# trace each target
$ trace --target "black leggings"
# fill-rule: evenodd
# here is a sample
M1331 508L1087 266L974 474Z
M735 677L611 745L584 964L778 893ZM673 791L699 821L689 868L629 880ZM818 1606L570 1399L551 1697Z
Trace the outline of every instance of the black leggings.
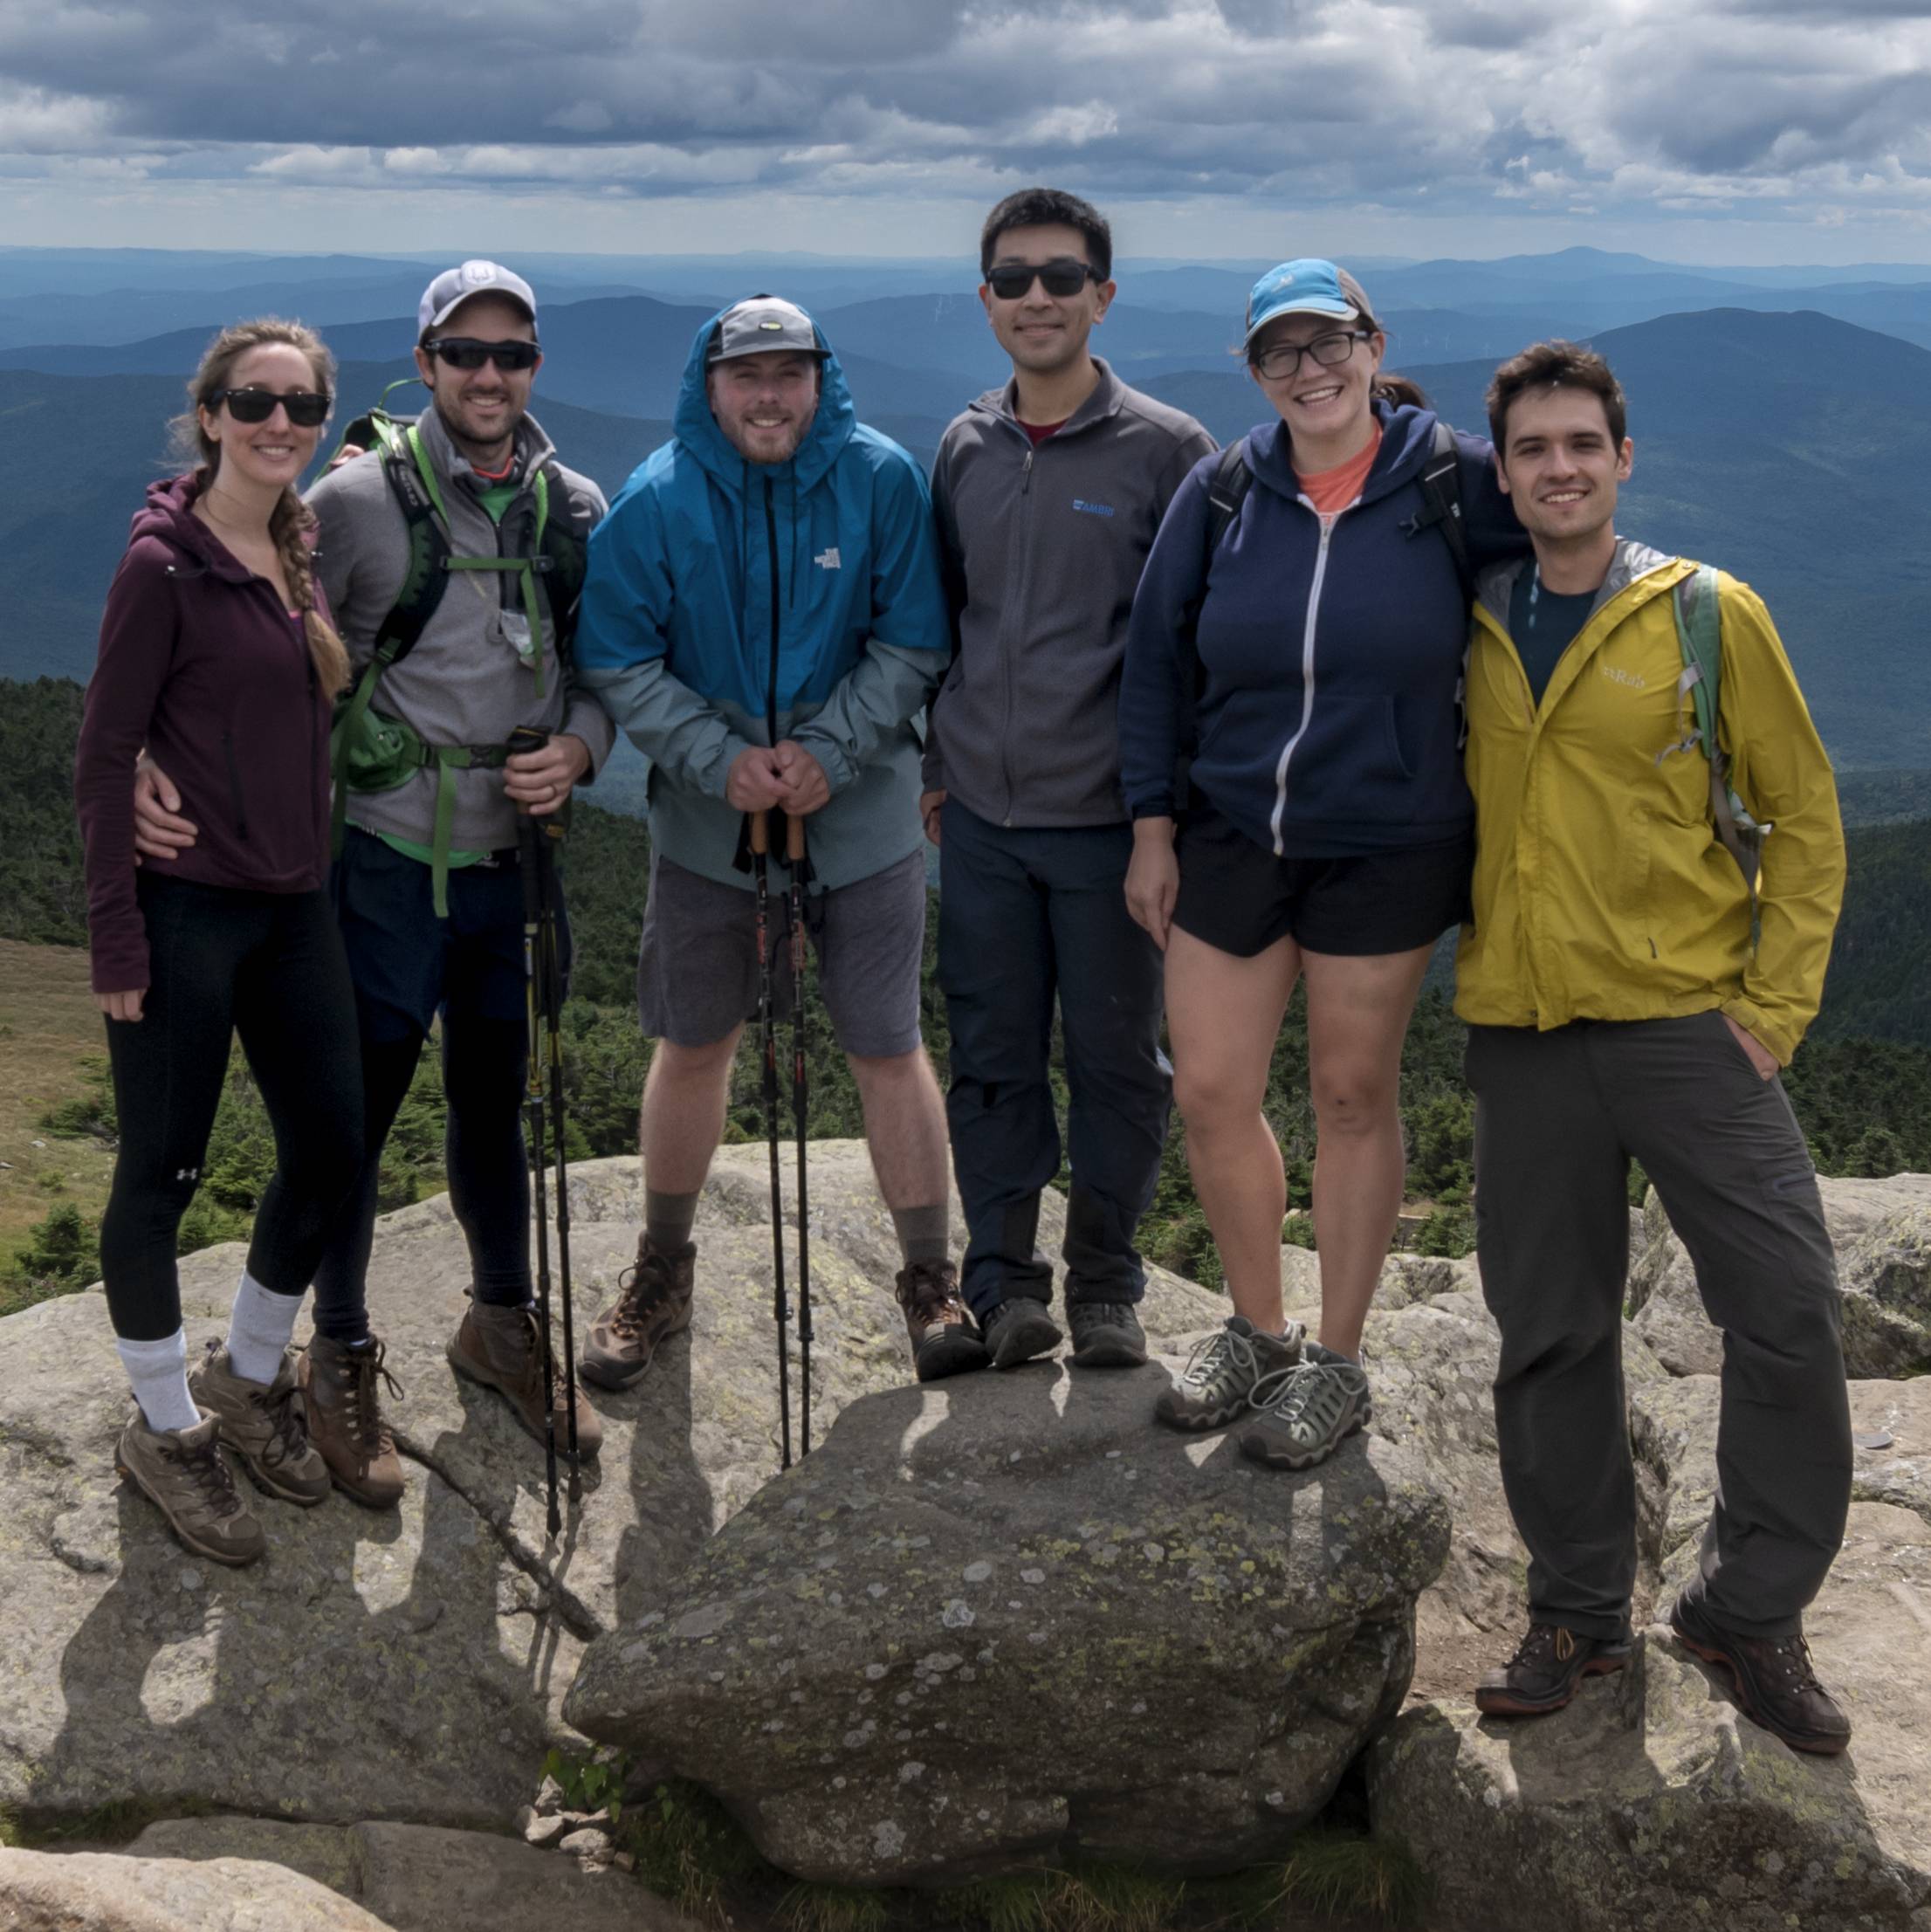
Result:
M175 1243L179 1224L196 1189L225 1076L232 1034L237 1033L274 1131L278 1165L259 1204L246 1265L251 1276L273 1291L299 1296L306 1288L361 1163L362 1104L354 997L340 936L326 893L277 894L215 887L143 870L137 886L150 952L150 981L139 1021L106 1021L120 1142L100 1244L107 1296L116 1336L127 1340L162 1339L182 1325Z

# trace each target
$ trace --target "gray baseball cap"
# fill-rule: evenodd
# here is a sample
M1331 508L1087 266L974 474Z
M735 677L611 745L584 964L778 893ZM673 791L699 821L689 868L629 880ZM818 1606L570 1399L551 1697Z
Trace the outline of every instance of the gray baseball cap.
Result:
M437 274L426 289L418 306L418 340L440 326L465 301L477 295L493 294L507 298L526 309L533 327L538 310L533 291L522 278L489 260L472 259Z
M743 300L725 311L716 326L706 356L707 365L759 353L794 352L821 357L827 353L819 341L812 320L804 310L791 302L770 295L759 295Z

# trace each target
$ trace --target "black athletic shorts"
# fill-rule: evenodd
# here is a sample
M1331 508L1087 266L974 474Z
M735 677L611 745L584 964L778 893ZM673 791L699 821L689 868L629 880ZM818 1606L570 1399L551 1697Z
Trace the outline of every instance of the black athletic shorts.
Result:
M1286 935L1315 952L1344 956L1388 956L1432 945L1442 932L1468 918L1474 846L1473 833L1450 842L1363 856L1332 857L1277 857L1211 807L1195 807L1182 821L1175 848L1180 878L1173 923L1199 940L1237 957L1254 957Z

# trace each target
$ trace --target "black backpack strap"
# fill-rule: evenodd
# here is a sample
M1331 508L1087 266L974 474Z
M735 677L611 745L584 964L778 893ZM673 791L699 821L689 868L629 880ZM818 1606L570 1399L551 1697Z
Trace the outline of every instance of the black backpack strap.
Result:
M550 615L556 648L560 657L570 655L581 596L587 573L587 543L585 532L577 526L575 503L554 464L546 463L549 490L557 505L569 505L570 514L551 514L546 524L537 564L537 579Z
M381 458L385 477L404 519L409 554L403 582L375 639L375 649L387 668L407 656L419 640L438 607L449 583L450 544L430 499L418 483L406 452L393 446L384 450Z
M1253 479L1244 437L1222 450L1208 488L1209 507L1203 573L1203 594L1205 575L1227 533L1237 517Z
M1460 453L1452 428L1438 418L1433 426L1432 451L1419 479L1426 506L1403 526L1411 537L1438 525L1451 553L1466 597L1473 601L1474 574L1468 553L1462 508Z

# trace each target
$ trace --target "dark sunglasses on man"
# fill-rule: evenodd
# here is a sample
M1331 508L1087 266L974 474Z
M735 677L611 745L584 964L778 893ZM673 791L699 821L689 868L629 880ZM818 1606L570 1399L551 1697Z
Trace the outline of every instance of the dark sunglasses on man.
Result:
M463 371L478 371L487 360L503 372L519 372L533 368L542 357L539 345L522 340L490 341L464 338L439 338L423 342L423 348L447 365Z
M1089 264L1062 257L1040 265L1020 264L997 264L987 272L986 282L994 296L1004 300L1020 299L1028 292L1035 278L1041 282L1048 296L1065 299L1080 292L1089 278L1096 282L1103 278Z
M328 393L301 390L280 393L257 387L230 388L217 392L208 405L212 410L224 405L234 420L251 426L267 422L278 406L284 408L290 424L303 428L317 428L326 419L333 402Z

